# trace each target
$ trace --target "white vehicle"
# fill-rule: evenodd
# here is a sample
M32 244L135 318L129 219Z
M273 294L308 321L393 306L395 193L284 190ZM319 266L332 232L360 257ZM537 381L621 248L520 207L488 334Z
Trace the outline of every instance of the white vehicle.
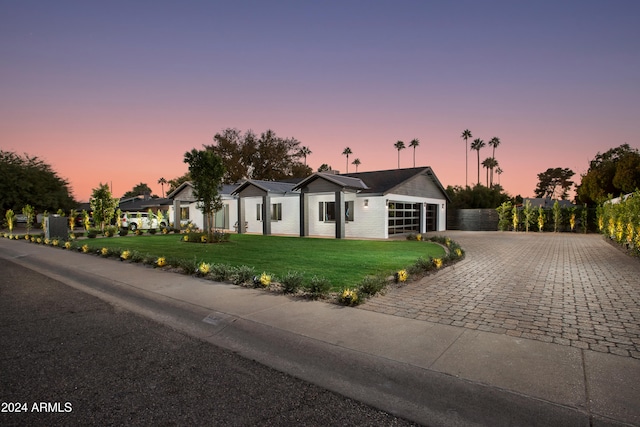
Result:
M169 222L167 218L162 218L159 222L157 214L145 212L128 212L121 215L121 225L123 228L127 228L132 231L139 229L153 229L169 227Z

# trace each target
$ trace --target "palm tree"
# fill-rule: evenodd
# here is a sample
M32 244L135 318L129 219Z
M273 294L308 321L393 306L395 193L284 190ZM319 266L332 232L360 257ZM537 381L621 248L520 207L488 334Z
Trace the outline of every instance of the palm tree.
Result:
M420 144L418 139L416 138L409 143L409 147L413 147L413 166L415 169L415 153L416 147L420 146L418 145Z
M349 155L352 154L352 150L348 147L347 147L343 150L342 155L345 155L347 160L346 165L346 173L348 173L348 167L349 161L348 163Z
M493 150L492 157L495 161L495 149L499 146L501 142L499 138L497 137L493 137L488 143L488 145L493 147ZM495 165L491 170L491 180L493 183L493 174L494 168L498 165Z
M164 199L164 184L167 184L167 180L163 177L162 177L158 180L158 184L160 184L162 188L162 196Z
M311 151L308 147L304 146L300 149L299 154L300 155L304 157L304 165L307 166L307 156L313 153Z
M471 132L467 129L462 132L461 138L464 139L465 143L465 159L466 163L465 176L465 187L469 186L468 185L468 152L469 150L467 149L468 145L468 139L473 137L472 136Z
M480 183L480 155L479 157L480 149L485 146L485 142L478 138L476 139L475 139L471 145L471 150L476 150L477 152L478 164L478 173L477 180L478 186Z
M398 151L398 170L400 167L400 150L406 148L404 142L402 141L397 141L394 145L394 146Z
M491 162L492 158L486 158L482 163L483 168L485 168L487 169L486 178L486 185L488 188L490 187L489 182L489 171L491 167Z
M495 172L496 172L497 175L498 173L498 183L500 186L500 177L503 172L503 170L498 166Z
M361 163L360 159L357 158L351 163L356 166L356 172L358 171L358 167Z
M491 188L494 184L494 171L497 166L498 168L499 163L498 162L495 158L491 157L489 159L489 166L491 171L490 176L490 186Z

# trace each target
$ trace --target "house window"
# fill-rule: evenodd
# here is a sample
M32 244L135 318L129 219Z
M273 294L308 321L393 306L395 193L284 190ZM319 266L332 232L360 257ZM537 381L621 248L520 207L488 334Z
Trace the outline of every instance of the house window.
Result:
M282 205L281 203L277 203L275 204L271 204L270 219L272 221L278 221L282 220ZM262 204L258 204L256 205L257 209L257 213L256 217L258 221L262 221Z
M181 207L180 210L180 219L184 220L188 220L189 218L189 208Z
M331 222L336 220L335 206L335 202L319 202L319 221L327 222ZM346 201L345 204L345 219L347 222L354 221L354 201Z

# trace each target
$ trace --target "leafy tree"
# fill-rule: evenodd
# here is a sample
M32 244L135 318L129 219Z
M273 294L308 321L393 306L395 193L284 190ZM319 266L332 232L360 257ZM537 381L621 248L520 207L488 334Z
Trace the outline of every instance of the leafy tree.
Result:
M415 152L420 143L418 139L416 138L415 138L409 143L409 147L412 147L413 149L413 166L415 169Z
M404 142L399 140L395 144L394 142L394 146L398 152L398 170L400 167L400 152L401 150L406 148Z
M225 169L221 158L210 149L200 150L193 149L191 152L186 152L184 158L184 162L189 164L189 171L191 175L194 188L194 194L198 201L197 205L206 219L206 230L208 237L208 242L214 241L213 237L214 213L223 207L218 191L225 173Z
M26 218L26 228L27 234L30 234L30 231L33 225L33 224L35 217L35 212L34 208L30 205L26 204L22 209L22 213Z
M113 197L108 185L100 183L98 188L93 189L92 195L90 199L90 205L93 212L93 217L95 222L100 224L101 231L104 232L105 224L109 223L113 218L120 199L114 198Z
M485 143L482 139L476 138L471 145L471 150L477 150L478 168L477 184L479 185L480 183L480 151L485 145Z
M191 181L191 174L187 171L185 174L179 177L172 179L168 181L169 185L169 188L167 192L169 194L175 190L181 185L185 182Z
M346 173L348 173L349 155L352 154L352 150L348 147L346 147L341 154L346 156Z
M331 166L325 163L320 166L317 171L320 172L328 172L333 170Z
M571 169L558 167L556 168L550 168L543 172L538 174L538 179L539 181L535 190L536 197L543 198L559 198L563 200L567 200L568 192L574 183L571 179L575 174Z
M307 176L311 169L301 162L300 158L304 157L303 152L299 147L300 142L293 138L282 138L277 136L274 131L268 130L257 137L251 130L243 134L238 129L226 129L214 136L214 145L205 146L205 149L210 150L221 159L225 167L224 183L235 183L244 179L277 180L298 177Z
M67 181L59 177L50 166L38 158L26 155L20 156L14 153L0 150L0 208L2 212L11 209L18 211L26 205L31 205L36 211L41 212L45 210L57 211L59 209L66 211L78 205L73 198Z
M468 185L468 150L469 152L468 145L468 139L473 137L472 136L471 132L467 129L465 129L462 133L461 138L464 139L465 143L465 167L466 165L465 172L465 187L469 186Z
M122 197L123 199L128 198L130 198L147 194L151 196L152 197L158 197L152 195L152 191L148 185L149 184L143 183L142 182L133 187L133 189L125 193Z
M640 154L637 149L633 149L627 144L623 144L602 154L598 153L590 163L589 171L581 177L581 182L577 189L577 199L583 203L595 204L600 203L607 199L609 194L617 196L622 193L631 193L640 187Z
M445 189L451 200L450 207L454 209L478 209L497 208L503 203L510 200L509 195L503 192L502 186L496 185L491 188L486 187L482 185L477 185L472 188L468 187L464 188L460 186L449 186Z

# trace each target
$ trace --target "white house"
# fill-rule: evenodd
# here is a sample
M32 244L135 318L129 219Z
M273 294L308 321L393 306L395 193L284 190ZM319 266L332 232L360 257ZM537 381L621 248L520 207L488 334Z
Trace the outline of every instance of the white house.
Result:
M214 227L244 233L251 233L344 238L372 238L385 239L398 234L446 230L446 210L449 199L443 187L430 167L419 167L347 174L315 173L301 180L277 181L248 180L236 186L222 185L221 192L224 208L216 214ZM181 214L175 221L189 219L200 228L204 228L203 215L197 208L192 185L185 183L168 195L174 202L172 211Z

